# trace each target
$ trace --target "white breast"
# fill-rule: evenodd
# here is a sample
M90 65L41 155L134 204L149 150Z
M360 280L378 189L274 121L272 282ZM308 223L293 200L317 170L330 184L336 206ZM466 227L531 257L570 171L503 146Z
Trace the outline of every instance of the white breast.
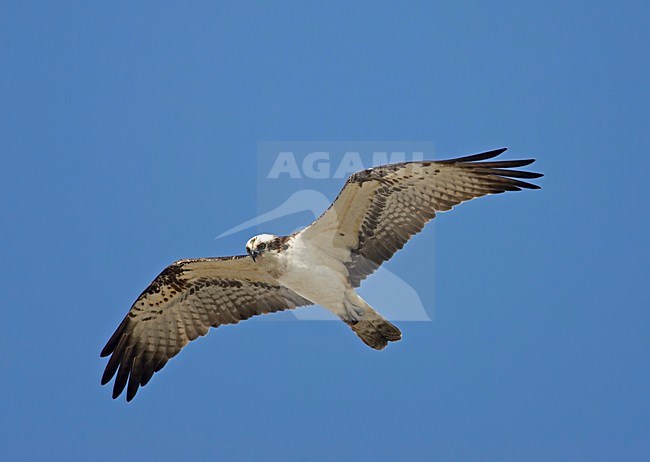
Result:
M347 270L341 261L320 251L317 247L308 245L299 238L292 240L288 249L280 253L273 263L278 270L276 277L281 284L315 303L325 307L334 309L338 308L344 299L345 290L351 287L347 278Z

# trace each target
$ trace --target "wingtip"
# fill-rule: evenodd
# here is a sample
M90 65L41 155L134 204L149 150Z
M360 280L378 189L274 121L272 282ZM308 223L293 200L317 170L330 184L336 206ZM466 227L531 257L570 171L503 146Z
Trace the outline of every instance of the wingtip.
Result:
M111 371L107 366L102 375L101 381L101 385L105 385L110 382L113 377L115 373L116 372Z
M478 155L487 157L488 159L488 156L493 157L495 157L503 153L508 150L508 147L501 147L503 148L498 148L493 150L487 151L482 153L474 154L474 156L478 156Z
M472 155L473 156L482 156L486 158L491 158L496 157L500 155L508 150L508 147L501 147L503 148L499 148L484 152Z
M523 159L519 161L516 161L520 163L519 167L520 166L521 167L529 165L535 162L537 160L535 159Z
M455 158L438 161L436 162L441 163L461 163L466 162L470 163L475 162L491 159L498 156L507 150L509 148L505 147L477 154Z
M527 172L528 178L533 179L535 179L540 178L544 176L544 174L536 172Z

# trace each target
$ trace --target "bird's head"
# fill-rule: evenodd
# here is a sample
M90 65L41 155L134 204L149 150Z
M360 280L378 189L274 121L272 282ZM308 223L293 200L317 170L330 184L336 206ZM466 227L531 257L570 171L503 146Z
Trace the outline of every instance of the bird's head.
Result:
M251 238L246 245L246 250L250 257L255 261L262 254L270 249L270 244L274 243L278 237L274 235L268 234L261 234Z

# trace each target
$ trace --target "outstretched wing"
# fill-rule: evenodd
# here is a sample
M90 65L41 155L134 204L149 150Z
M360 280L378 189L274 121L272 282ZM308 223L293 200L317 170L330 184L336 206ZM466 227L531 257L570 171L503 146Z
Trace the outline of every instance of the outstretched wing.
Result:
M480 162L502 154L507 149L500 149L471 156L442 161L405 162L367 169L352 175L328 210L299 234L301 239L305 239L344 262L348 270L350 281L355 288L416 234L440 211L446 211L462 202L485 195L525 189L539 189L539 186L520 180L539 178L542 174L512 169L531 164L535 159L523 160Z
M158 371L189 342L207 333L210 327L236 323L256 315L284 310L311 304L311 302L281 285L264 272L248 256L222 257L178 261L166 268L137 299L124 319L101 352L102 357L111 355L102 378L102 384L108 383L117 372L113 390L113 399L121 394L128 382L127 402L134 398L139 386L146 385L154 373Z

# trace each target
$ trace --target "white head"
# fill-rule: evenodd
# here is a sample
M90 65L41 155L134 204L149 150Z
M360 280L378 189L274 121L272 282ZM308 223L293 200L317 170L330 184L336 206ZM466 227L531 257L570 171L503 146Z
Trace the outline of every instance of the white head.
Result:
M261 234L253 237L247 242L246 246L246 250L253 260L253 261L264 252L268 249L268 245L276 240L278 236L270 234Z

